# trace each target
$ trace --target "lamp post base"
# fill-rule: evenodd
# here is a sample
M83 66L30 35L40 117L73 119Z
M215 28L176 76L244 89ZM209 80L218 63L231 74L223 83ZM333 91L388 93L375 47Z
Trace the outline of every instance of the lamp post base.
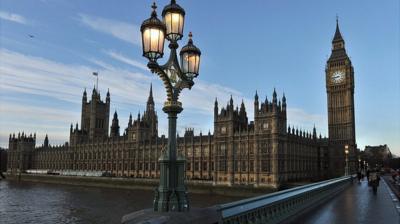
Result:
M182 156L178 156L177 160L174 163L169 160L165 154L159 159L161 172L168 176L172 173L177 174L177 178L178 180L175 188L168 187L168 182L174 180L168 180L164 178L160 180L160 186L155 189L154 207L154 211L162 212L166 212L170 211L179 212L189 211L190 208L189 205L186 188L184 184L184 168L185 160ZM161 181L166 181L166 183Z

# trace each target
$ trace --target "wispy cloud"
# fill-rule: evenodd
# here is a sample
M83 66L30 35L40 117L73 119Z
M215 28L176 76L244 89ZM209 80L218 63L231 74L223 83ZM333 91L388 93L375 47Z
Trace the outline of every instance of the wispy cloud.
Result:
M89 27L94 30L108 34L113 36L121 40L137 45L141 45L140 34L140 28L136 25L129 23L119 21L115 20L92 16L84 14L79 14L78 20L83 24Z
M146 65L138 61L127 57L121 54L111 50L106 50L105 53L111 57L117 60L130 65L141 69L147 71L149 70Z
M4 11L0 11L0 18L6 20L22 24L28 24L27 19L22 16L18 14L6 12Z
M140 73L116 67L97 59L90 59L94 66L61 63L46 59L23 54L5 49L0 49L0 100L0 145L5 146L8 133L25 130L33 132L48 133L59 143L65 142L68 138L69 124L78 120L80 115L80 101L83 88L94 82L92 71L99 71L99 85L104 97L105 88L109 88L111 95L111 109L116 109L120 112L120 126L125 129L129 111L143 110L148 94L150 84L152 81L157 110L160 112L165 99L165 90L158 78L148 72ZM181 115L178 132L183 133L185 127L194 126L205 132L214 127L212 121L214 101L217 96L220 107L225 106L232 94L235 104L239 105L243 99L247 108L249 119L253 119L253 100L246 97L239 91L222 85L210 83L201 80L197 80L191 91L184 90L181 99L185 109L185 113ZM323 116L310 114L300 109L289 108L288 114L289 118L288 123L299 125L306 128L315 124L321 127L325 119ZM159 113L159 132L167 134L167 123L162 113ZM27 99L13 100L22 94L38 97L43 100L31 98ZM139 67L129 60L120 60L134 67ZM63 110L58 105L70 105L68 110ZM114 52L114 56L125 57Z
M293 127L308 131L311 131L314 125L316 126L317 132L322 134L323 135L327 135L327 118L325 115L317 114L313 114L306 111L304 110L305 109L288 107L287 111L287 115L288 119L287 121L289 126Z
M43 140L46 134L49 132L52 144L62 144L68 139L69 129L69 125L71 121L77 121L79 111L57 109L49 106L42 107L25 104L21 104L2 99L0 106L0 113L2 117L0 120L1 127L0 128L0 145L6 147L8 139L10 133L16 133L20 132L31 133L37 133L37 143L40 144Z

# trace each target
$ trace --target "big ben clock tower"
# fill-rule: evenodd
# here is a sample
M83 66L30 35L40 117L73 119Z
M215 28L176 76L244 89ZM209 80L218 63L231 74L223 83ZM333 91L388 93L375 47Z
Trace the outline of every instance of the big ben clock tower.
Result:
M357 148L355 138L354 94L354 70L350 59L347 55L345 48L345 43L339 29L338 19L336 22L336 29L332 43L332 52L327 62L325 71L326 75L327 102L328 108L328 130L329 134L330 168L331 174L334 176L340 176L345 173L346 159L345 149L348 148L348 164L350 172L354 172L356 168L356 162Z

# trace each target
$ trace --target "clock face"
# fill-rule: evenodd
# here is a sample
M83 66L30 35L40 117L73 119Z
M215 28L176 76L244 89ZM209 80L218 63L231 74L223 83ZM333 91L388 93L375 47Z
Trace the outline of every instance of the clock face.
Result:
M336 71L332 73L331 78L331 82L337 84L343 82L345 78L345 73L343 71L339 70L340 71Z

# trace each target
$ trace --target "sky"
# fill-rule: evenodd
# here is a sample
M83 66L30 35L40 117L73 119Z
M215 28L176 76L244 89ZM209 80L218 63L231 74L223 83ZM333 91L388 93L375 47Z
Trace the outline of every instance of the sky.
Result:
M365 145L387 144L394 154L400 155L400 4L398 0L346 0L324 1L314 0L296 1L292 0L216 1L177 0L186 11L184 32L186 36L179 42L180 46L186 45L188 32L192 30L194 44L202 50L200 72L191 91L184 89L181 98L184 110L178 117L178 133L183 135L185 128L194 128L195 133L213 131L213 105L216 97L221 105L225 105L232 94L235 104L245 103L249 120L253 120L253 101L256 90L262 100L267 96L271 100L274 87L281 98L284 92L288 105L288 124L297 128L310 131L314 125L323 136L327 136L327 100L325 82L325 65L331 50L331 44L338 15L340 28L355 71L355 102L356 140L359 148L364 149ZM167 118L160 108L167 96L160 80L146 68L147 61L142 56L140 29L141 22L150 16L152 1L144 0L126 1L68 0L47 0L29 1L0 0L0 147L8 147L8 134L21 132L37 134L37 145L42 144L45 134L49 135L50 143L54 145L69 141L69 125L80 121L82 91L87 88L89 96L96 81L91 72L99 72L99 91L104 99L108 88L111 94L111 112L117 111L122 131L126 128L130 112L135 117L138 112L143 112L151 83L158 113L160 134L167 134ZM169 0L156 1L159 15ZM158 62L166 62L166 56ZM165 55L169 54L166 46Z

